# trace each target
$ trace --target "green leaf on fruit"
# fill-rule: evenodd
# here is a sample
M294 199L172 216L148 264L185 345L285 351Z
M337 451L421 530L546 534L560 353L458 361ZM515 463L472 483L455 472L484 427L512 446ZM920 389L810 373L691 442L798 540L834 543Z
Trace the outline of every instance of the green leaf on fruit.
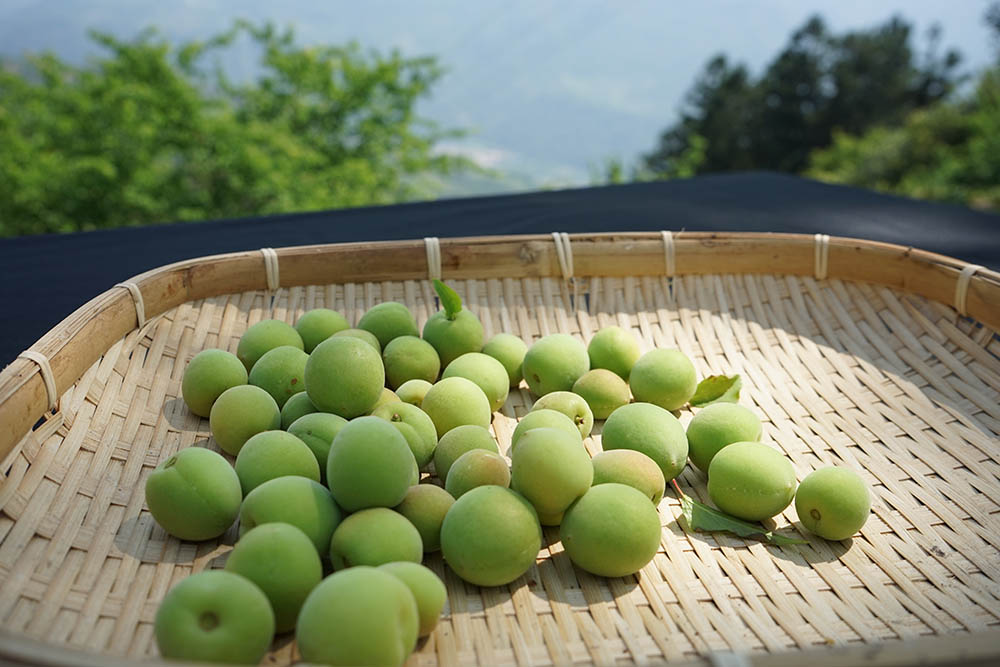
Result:
M780 546L799 544L809 544L805 540L790 538L764 529L761 525L743 521L697 501L685 494L675 485L680 495L681 506L684 519L690 529L700 532L729 532L741 537L759 539Z
M704 378L697 386L695 393L689 401L690 405L696 407L701 407L718 402L738 403L740 390L742 386L741 378L738 374L733 376L719 375L714 375Z
M453 320L462 309L462 301L460 295L439 279L434 279L433 284L434 288L440 300L442 308L444 309L446 316L449 320Z

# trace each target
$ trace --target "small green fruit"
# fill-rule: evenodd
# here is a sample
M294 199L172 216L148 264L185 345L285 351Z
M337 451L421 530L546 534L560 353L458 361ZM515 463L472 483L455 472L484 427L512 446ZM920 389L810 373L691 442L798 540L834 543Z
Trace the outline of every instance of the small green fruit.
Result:
M246 384L248 379L247 370L235 355L220 349L207 349L200 352L192 358L184 372L181 389L183 399L192 413L202 417L209 417L212 406L218 397L229 388Z
M423 468L432 460L437 443L437 433L433 422L428 415L416 406L399 401L379 406L372 414L393 424L406 439L409 446L419 468Z
M795 470L789 460L778 451L764 444L756 442L732 443L724 448L713 458L708 471L708 488L709 496L719 509L733 516L749 521L758 521L772 517L783 511L792 501L796 488Z
M594 471L593 486L608 483L621 483L635 488L652 501L654 506L659 505L665 491L665 482L663 474L656 462L641 452L628 449L617 449L598 453L592 460Z
M729 403L715 403L707 406L697 412L688 424L687 433L690 461L703 472L707 472L712 459L724 447L736 442L759 441L762 431L760 419L750 410L737 404Z
M398 577L375 568L362 566L348 569L330 575L316 587L303 604L296 629L296 643L304 662L335 666L383 665L400 667L416 646L419 626L419 609L411 591Z
M534 564L541 546L542 536L537 515L530 502L510 489L496 486L481 486L470 491L457 500L445 516L441 531L441 547L443 556L451 569L463 580L479 586L500 586L510 583L528 571Z
M296 323L295 328L303 340L305 352L311 353L317 345L336 333L350 328L350 324L342 314L326 308L317 308L309 311L300 316Z
M358 339L364 342L370 346L381 356L382 347L377 337L370 332L363 329L351 328L336 332L332 337L345 337Z
M389 342L400 336L410 336L419 337L419 332L415 318L404 304L396 302L383 302L372 307L363 315L358 324L358 328L372 333L378 340L382 349L385 349Z
M334 336L319 344L310 356L305 368L305 385L310 399L320 411L333 413L348 419L369 413L382 394L385 378L381 357L367 344L355 338Z
M378 399L371 409L367 414L371 414L384 405L394 403L400 401L399 397L393 391L386 387L381 390L381 393Z
M499 411L506 401L509 390L509 378L506 371L501 363L492 357L479 352L469 352L458 357L448 364L443 373L441 378L458 377L463 377L477 384L488 398L491 412Z
M525 433L535 428L547 427L560 429L578 438L582 448L583 440L580 430L571 418L565 414L556 410L542 408L532 410L520 419L511 437L511 444L508 452L508 456L513 456L517 443Z
M482 347L482 353L489 355L501 363L507 372L510 389L517 388L523 378L522 368L523 360L527 351L528 347L521 338L509 333L498 333Z
M235 469L240 481L244 496L260 485L269 480L288 475L300 476L319 482L320 474L318 463L312 451L304 442L292 434L277 429L256 434L248 440L236 458Z
M256 362L268 351L277 347L287 345L303 350L304 344L299 334L291 325L279 320L267 319L258 322L248 328L239 341L236 355L243 364L247 371L251 371Z
M565 510L591 487L593 480L593 468L590 456L574 437L561 430L548 428L538 428L526 432L520 439L512 461L511 476L511 488L526 498L536 509L543 525L555 525Z
M397 388L409 380L420 379L432 383L437 380L441 367L441 362L435 349L427 342L415 336L400 336L390 341L385 347L383 353L383 360L385 368L386 380L390 387Z
M661 529L659 514L646 496L631 486L607 482L593 487L566 511L560 529L560 538L570 560L579 567L596 575L608 577L621 577L637 572L653 559L660 545Z
M555 410L564 414L571 419L578 429L582 438L587 438L593 429L594 415L587 402L582 396L569 391L555 391L547 394L538 399L532 407L532 411L546 409Z
M474 425L486 428L490 426L492 414L488 398L478 385L464 377L449 377L439 381L430 388L422 401L421 408L434 422L439 440L451 429L463 425Z
M658 406L647 403L631 403L616 410L606 420L602 434L602 446L604 450L627 449L639 451L655 461L663 474L664 480L668 482L676 477L684 468L688 453L688 446L685 431L679 420L666 410Z
M404 516L390 509L378 507L358 511L343 520L333 534L330 546L330 556L333 567L338 570L360 565L377 566L386 563L399 561L422 562L423 547L419 532Z
M434 462L436 475L445 483L451 467L458 458L467 452L478 449L499 453L499 447L492 435L486 428L474 425L462 425L451 430L440 439L434 453Z
M638 342L633 334L617 326L612 326L601 329L593 336L587 348L591 369L606 369L612 371L624 380L628 379L632 368L640 356L640 350Z
M411 404L417 407L421 407L423 399L427 392L431 388L432 383L424 380L416 379L405 382L396 389L396 394L400 401Z
M257 665L270 648L275 630L275 620L268 598L256 585L246 578L233 573L219 570L207 570L186 577L169 590L157 610L153 628L159 653L167 660Z
M280 633L293 629L301 606L312 589L321 582L323 572L321 560L308 536L296 527L286 523L269 523L255 528L243 534L229 555L224 570L246 577L262 590L270 602L275 618L275 631Z
M326 483L327 458L333 441L339 431L349 422L345 419L331 413L313 412L298 419L288 427L287 432L297 437L307 445L314 455L320 470L320 481Z
M573 385L589 368L590 363L586 348L579 340L567 334L550 334L533 343L526 353L522 365L523 375L531 392L537 396L542 396L555 391L570 391Z
M593 414L593 419L604 420L616 409L629 403L631 397L627 383L620 377L611 371L604 369L595 369L587 372L574 383L572 391L585 399Z
M441 488L432 484L418 484L410 487L401 503L394 508L398 512L407 518L414 526L420 534L425 552L431 552L440 550L440 538L441 526L445 516L456 500L448 492Z
M456 499L460 498L463 494L475 487L487 485L494 485L504 487L509 486L511 475L506 459L497 453L479 449L475 449L462 454L452 465L449 470L446 483L446 491Z
M249 374L249 384L261 387L274 398L280 409L291 396L305 390L304 378L305 368L309 355L299 348L288 346L280 346L270 350L260 357Z
M183 540L200 541L219 537L232 525L238 515L242 496L239 479L226 459L214 451L198 447L190 447L181 450L159 465L148 477L145 486L146 503L154 519L167 533Z
M871 507L868 486L855 471L841 467L827 467L812 472L803 479L795 495L795 507L801 523L808 530L825 539L837 541L848 539L857 533L867 521Z
M454 319L449 319L444 311L439 311L433 314L426 322L423 329L423 338L437 350L442 366L446 367L455 359L464 354L471 352L478 352L482 349L484 340L484 331L481 322L473 312L463 308L456 315Z
M212 407L210 414L210 428L213 436L220 448L231 455L236 456L247 440L256 433L280 428L280 410L273 397L261 388L251 385L241 385L227 390L221 394Z
M419 563L403 562L394 562L379 566L379 568L397 577L409 588L417 603L420 623L418 635L422 637L430 635L436 626L442 613L447 597L445 585L433 571Z
M306 392L302 391L291 396L280 410L281 422L281 428L287 431L291 424L304 415L318 412L318 409L313 405Z
M678 350L654 349L644 355L635 363L629 376L629 385L636 401L650 403L671 411L681 409L694 394L697 384L695 369L690 359Z
M332 534L343 518L343 513L335 503L327 488L311 479L298 476L283 476L265 482L254 489L244 498L240 511L240 536L260 525L272 523L287 523L298 528L309 537L319 555L326 556Z
M389 422L373 416L355 418L340 430L332 443L327 460L327 481L333 497L340 507L349 512L371 507L392 507L400 503L409 487L415 464L414 458L404 436Z

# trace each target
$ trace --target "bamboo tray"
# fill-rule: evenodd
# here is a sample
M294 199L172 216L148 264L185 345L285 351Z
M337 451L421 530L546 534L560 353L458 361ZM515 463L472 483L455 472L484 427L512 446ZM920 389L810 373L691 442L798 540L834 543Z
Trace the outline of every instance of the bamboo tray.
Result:
M172 585L193 571L222 566L237 534L235 527L218 540L195 544L168 538L144 509L144 481L151 469L181 447L214 446L206 421L190 414L178 395L185 362L204 347L234 348L248 326L269 315L292 323L306 309L331 306L354 323L369 306L388 298L408 304L421 325L436 308L428 278L442 273L483 321L488 335L505 330L530 341L559 330L588 340L597 329L614 323L632 329L644 348L677 346L692 358L700 375L739 372L745 380L742 401L764 419L764 438L788 454L800 479L817 466L838 463L860 471L873 490L873 515L856 538L830 543L799 530L793 506L774 520L777 528L808 540L808 545L780 548L727 535L686 533L678 522L679 503L669 490L659 508L663 528L660 553L636 576L605 580L573 568L550 528L535 567L510 586L482 589L464 583L434 554L425 562L446 581L450 600L437 630L411 656L410 665L661 664L734 665L988 663L1000 660L1000 344L1000 274L919 250L853 239L769 234L637 233L474 238L296 247L194 259L149 271L96 297L33 345L34 359L18 358L0 376L0 663L24 665L122 665L157 659L151 624L159 601ZM504 452L514 427L533 402L523 385L494 417L493 428ZM704 476L689 466L678 480L685 491L706 501ZM266 664L291 664L298 658L292 640L279 638ZM599 427L586 447L600 452Z

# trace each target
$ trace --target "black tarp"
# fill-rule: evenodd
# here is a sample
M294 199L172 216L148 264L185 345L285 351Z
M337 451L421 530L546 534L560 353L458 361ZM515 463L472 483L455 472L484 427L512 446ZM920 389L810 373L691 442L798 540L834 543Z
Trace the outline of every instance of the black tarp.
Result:
M0 240L0 264L5 278L0 284L0 365L5 365L84 302L115 284L146 270L183 259L233 251L323 243L525 233L682 230L818 233L883 241L932 251L1000 270L1000 216L949 205L927 203L772 173L742 173L706 176L684 180L446 200L399 205L120 229L73 234L25 237Z

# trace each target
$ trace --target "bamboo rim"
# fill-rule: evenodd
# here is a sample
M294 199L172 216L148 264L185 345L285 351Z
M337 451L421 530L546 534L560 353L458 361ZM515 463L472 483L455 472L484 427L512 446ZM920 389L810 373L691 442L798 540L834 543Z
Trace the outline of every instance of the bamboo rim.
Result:
M670 235L670 258L664 259L664 236L658 233L611 233L567 235L578 276L662 275L668 268L677 276L719 273L773 273L802 276L818 275L817 237L799 234L678 232ZM954 306L957 285L966 280L965 314L995 330L1000 329L1000 273L943 255L899 245L844 237L826 237L823 278L861 281L891 287ZM423 241L385 241L288 247L276 250L282 286L427 278L431 269L426 246ZM29 348L49 359L57 395L62 395L111 344L142 324L132 291L115 287L85 303ZM259 251L244 251L185 260L148 271L127 281L139 289L146 321L185 302L232 292L268 289L267 256ZM444 278L503 278L515 266L521 277L549 277L563 275L557 244L549 235L522 235L440 239L440 267ZM0 460L12 451L17 442L49 412L49 397L38 364L20 357L0 372L0 454ZM664 270L648 271L660 259Z

